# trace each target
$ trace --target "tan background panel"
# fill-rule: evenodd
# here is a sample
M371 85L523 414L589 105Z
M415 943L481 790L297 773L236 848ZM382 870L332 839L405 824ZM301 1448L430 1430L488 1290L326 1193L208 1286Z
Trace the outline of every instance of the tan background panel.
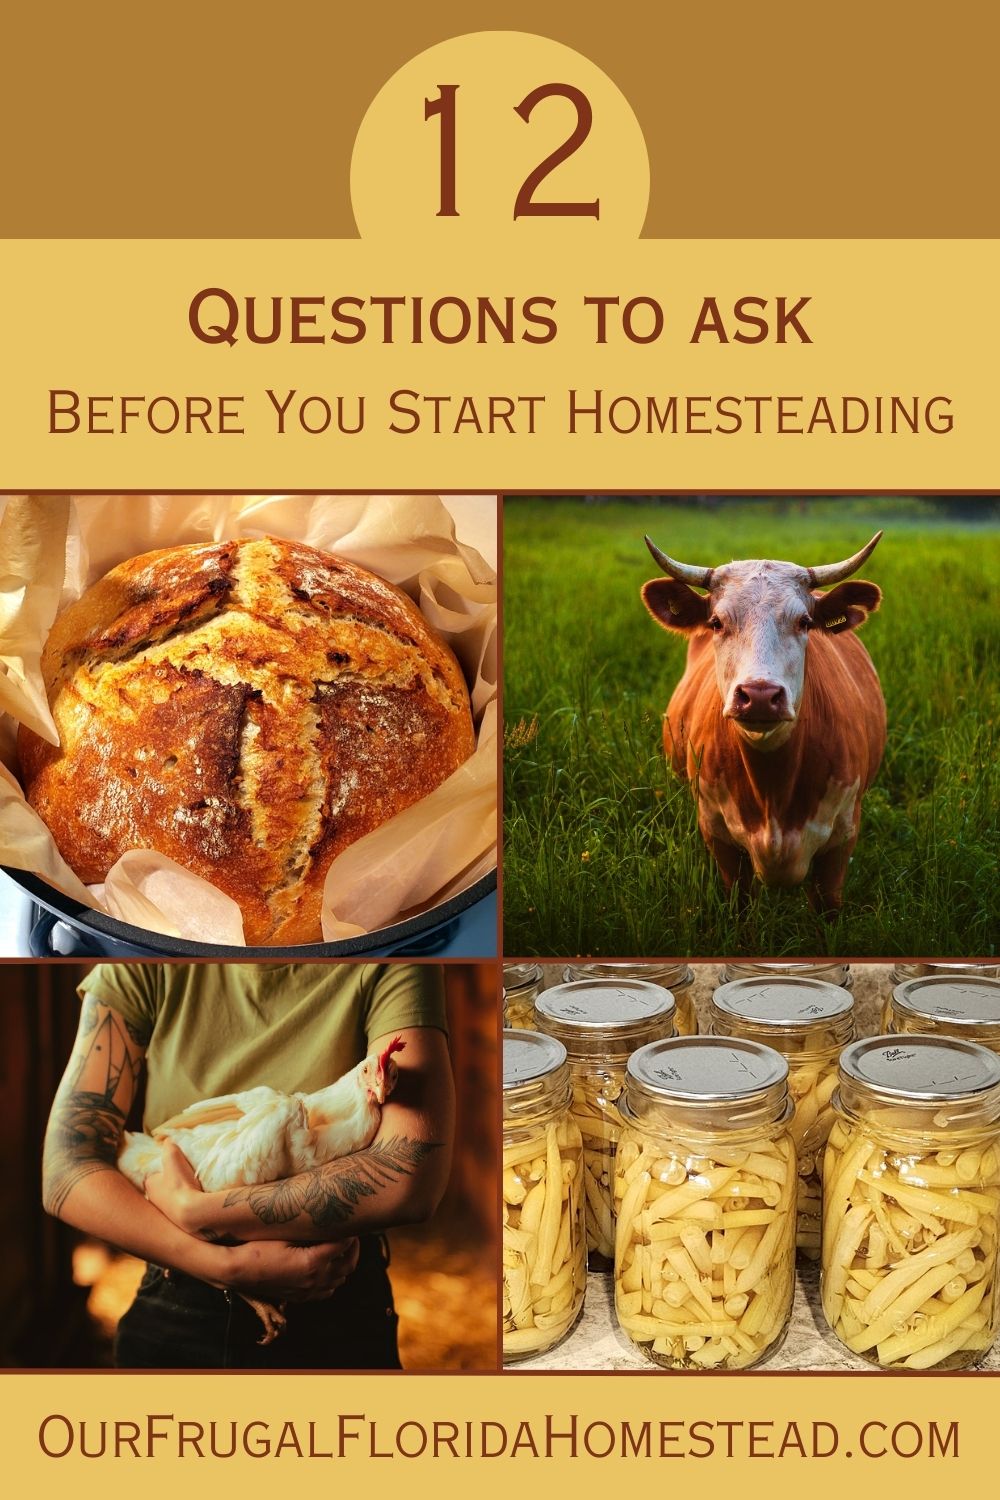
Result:
M604 68L630 99L648 140L654 186L645 232L650 237L991 236L1000 233L1000 197L989 188L997 137L994 70L999 26L997 8L964 0L949 5L853 0L821 11L787 0L756 8L742 2L582 5L442 0L430 6L370 4L354 8L315 0L288 0L280 6L183 0L147 13L131 0L107 0L89 6L23 7L5 26L5 152L0 229L5 236L322 237L354 234L347 183L354 135L369 101L388 77L411 56L440 40L474 29L504 28L537 31L578 48Z
M549 232L514 246L484 237L471 218L447 255L421 234L341 242L171 241L137 247L124 240L9 241L3 249L3 284L13 290L2 328L8 357L0 363L2 489L283 492L301 490L569 491L923 491L998 488L994 383L984 373L1000 338L995 246L981 242L683 241L673 245L593 237L585 253L572 254ZM550 345L363 341L354 346L237 343L232 349L195 340L186 319L191 296L216 278L239 293L367 294L527 296L552 291L561 329ZM756 292L808 296L809 345L689 343L701 298L710 292L725 305ZM867 429L842 436L842 395L895 393L911 399L948 398L955 419L951 432ZM603 288L659 296L668 316L662 341L637 346L618 336L599 346L583 297ZM687 435L685 407L736 392L771 400L757 437L752 413L739 434ZM293 411L281 438L269 391L298 400L344 396L349 428L364 395L365 423L357 434L306 431ZM545 395L533 437L523 410L514 433L455 427L466 394L484 411L493 395ZM800 397L807 416L817 395L832 398L839 433L777 434L773 394ZM52 389L70 389L83 403L79 429L48 435ZM177 414L189 393L217 402L211 434ZM219 395L238 397L243 436L218 434ZM570 436L570 389L593 411L600 388L602 420L581 417ZM622 394L630 433L615 434L607 424L608 402ZM662 433L649 398L664 411L671 396L680 403ZM103 434L87 432L90 395L102 415ZM394 422L392 396L410 390L402 409L419 415ZM136 396L137 420L118 420L123 396ZM953 288L958 288L977 317L956 317ZM146 419L155 397L163 397L157 434ZM438 434L430 403L448 396Z
M847 1495L937 1496L964 1492L989 1494L995 1485L996 1384L984 1377L866 1377L726 1375L693 1378L620 1375L612 1379L550 1374L533 1390L528 1375L375 1377L257 1373L249 1379L163 1375L110 1383L66 1375L34 1379L5 1374L0 1381L10 1432L4 1451L5 1469L20 1493L45 1494L60 1486L79 1500L105 1500L111 1489L158 1500L236 1493L244 1500L305 1493L395 1492L441 1500L502 1500L579 1494L592 1485L598 1493L715 1492L752 1500L841 1500ZM86 1459L79 1452L80 1422L87 1421L87 1451L100 1452L100 1419L114 1453L114 1421L140 1423L144 1454L148 1415L166 1439L152 1442L153 1462ZM435 1419L440 1442L457 1423L456 1452L464 1455L469 1421L473 1450L509 1454L519 1439L517 1457L488 1462L432 1455ZM74 1448L59 1460L43 1457L37 1436L44 1419L68 1417ZM176 1456L180 1421L202 1423L206 1458ZM343 1459L303 1463L294 1456L293 1437L308 1454L312 1419L315 1452L341 1452L339 1416L344 1415ZM649 1422L652 1458L634 1458L622 1435L626 1421L633 1435ZM223 1452L237 1422L237 1454L221 1466L208 1455L212 1420ZM45 1429L51 1452L68 1448L66 1423L54 1420ZM790 1422L798 1423L783 1462L755 1462L776 1453ZM286 1422L284 1452L266 1462L249 1455L269 1441L273 1456ZM656 1467L662 1430L665 1458L692 1456L699 1462ZM418 1453L426 1432L428 1449L419 1457L373 1462L371 1454ZM830 1452L836 1435L837 1455L818 1463L803 1462L802 1454ZM749 1423L756 1423L757 1453L751 1461ZM547 1457L546 1413L551 1417L551 1457Z

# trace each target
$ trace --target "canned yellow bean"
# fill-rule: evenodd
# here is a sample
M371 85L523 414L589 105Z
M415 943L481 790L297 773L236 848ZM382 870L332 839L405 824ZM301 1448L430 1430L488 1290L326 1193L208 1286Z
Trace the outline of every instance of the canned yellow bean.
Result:
M571 1089L565 1048L554 1038L529 1031L505 1030L503 1040L503 1171L502 1175L503 1357L509 1363L545 1351L570 1331L583 1308L586 1284L586 1249L583 1207L582 1136L570 1113Z
M926 1033L958 1036L979 1043L1000 1054L1000 979L966 973L918 977L905 980L895 986L885 1005L882 1022L885 1033Z
M674 1035L675 1003L670 991L639 979L586 979L546 989L535 1002L536 1029L557 1038L567 1049L573 1093L572 1112L582 1134L588 1259L591 1269L608 1270L614 1262L613 1172L615 1150L622 1124L617 1105L625 1085L625 1069L630 1053L649 1042Z
M821 1288L824 1315L836 1335L852 1352L883 1367L928 1370L966 1368L981 1360L997 1333L997 1243L1000 1220L1000 1059L980 1045L948 1037L916 1034L870 1038L852 1043L841 1056L835 1122L825 1152Z
M788 1088L795 1110L789 1127L796 1149L798 1178L796 1244L809 1259L819 1260L821 1235L822 1153L833 1122L832 1097L837 1084L837 1066L842 1047L854 1037L854 1002L850 991L818 979L789 976L732 980L716 989L710 1007L712 1034L750 1038L771 1046L785 1057L789 1068Z
M534 1002L543 985L543 971L538 964L505 965L503 969L503 996L504 1026L515 1029L534 1029Z
M674 1369L748 1369L778 1347L787 1329L794 1289L796 1175L794 1144L788 1130L791 1108L787 1092L787 1063L776 1051L748 1039L680 1038L650 1044L631 1055L620 1108L625 1124L616 1155L615 1194L617 1215L615 1259L616 1313L622 1330L651 1361Z

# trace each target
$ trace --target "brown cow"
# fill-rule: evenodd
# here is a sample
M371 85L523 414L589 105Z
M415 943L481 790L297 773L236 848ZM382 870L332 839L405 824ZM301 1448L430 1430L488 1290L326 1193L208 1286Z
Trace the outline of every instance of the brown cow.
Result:
M698 802L699 827L718 864L727 889L748 886L753 873L769 886L794 886L811 874L810 901L829 915L839 910L849 858L858 837L862 796L876 775L886 745L885 707L877 673L855 631L881 602L880 588L867 581L845 581L863 564L882 536L880 531L861 551L843 562L811 568L774 560L740 560L715 568L697 568L671 560L646 537L649 550L668 576L647 582L640 591L647 610L662 627L689 635L687 666L668 706L664 724L664 749L676 772L691 779Z

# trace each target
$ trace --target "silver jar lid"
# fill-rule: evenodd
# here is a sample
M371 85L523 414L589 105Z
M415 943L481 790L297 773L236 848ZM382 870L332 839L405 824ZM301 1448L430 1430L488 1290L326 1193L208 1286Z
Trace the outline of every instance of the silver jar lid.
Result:
M788 1073L787 1061L773 1049L752 1040L716 1037L679 1037L651 1043L632 1054L627 1065L628 1077L647 1093L677 1103L722 1103L730 1100L744 1102L778 1088L785 1090Z
M639 980L590 979L564 983L545 990L535 1002L535 1018L538 1029L561 1040L571 1056L594 1056L608 1052L622 1058L643 1044L672 1032L676 1001L670 991L658 985Z
M503 1032L503 1090L507 1090L540 1080L558 1071L567 1061L566 1048L556 1038L531 1031L508 1029Z
M919 1103L944 1102L984 1094L1000 1086L1000 1059L985 1048L962 1039L916 1034L866 1038L848 1045L840 1056L840 1077L876 1091L882 1096Z
M660 985L672 991L685 988L693 982L693 970L684 962L657 964L622 962L590 962L565 965L563 972L563 981L575 981L589 979L634 979Z
M931 961L922 963L898 963L893 966L892 977L895 983L923 977L948 976L979 977L994 979L1000 978L1000 965L983 963L955 963L944 961Z
M786 977L743 978L727 982L715 990L711 1001L713 1010L740 1020L763 1026L806 1028L812 1025L849 1016L854 1004L852 994L842 987L823 980L790 975Z
M571 1087L566 1049L556 1038L527 1030L505 1029L503 1033L502 1061L503 1111L505 1121L515 1122L522 1119L568 1108L571 1097Z
M730 962L723 966L722 982L726 983L745 978L764 977L799 977L819 979L849 990L854 985L849 963L826 962L769 961L765 962Z
M503 969L503 991L507 998L516 998L523 992L540 988L543 981L543 974L541 966L537 964L524 964L520 965L505 965Z
M950 975L938 975L907 980L896 986L893 992L893 1005L911 1016L939 1020L955 1026L992 1026L1000 1028L1000 980L976 976L962 977Z

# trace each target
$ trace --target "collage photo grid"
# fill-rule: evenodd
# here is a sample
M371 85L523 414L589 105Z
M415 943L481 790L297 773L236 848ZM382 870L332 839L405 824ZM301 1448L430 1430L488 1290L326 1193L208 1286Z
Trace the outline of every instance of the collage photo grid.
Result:
M561 494L13 494L0 496L0 1021L5 1062L4 1366L27 1371L824 1372L1000 1371L1000 701L1000 499L976 494Z

